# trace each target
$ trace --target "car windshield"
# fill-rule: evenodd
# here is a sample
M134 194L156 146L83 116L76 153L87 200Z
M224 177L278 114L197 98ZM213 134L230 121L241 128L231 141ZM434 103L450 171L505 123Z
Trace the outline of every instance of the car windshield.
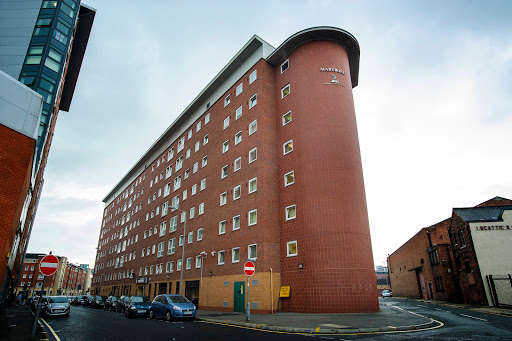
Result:
M133 298L132 296L131 302L134 303L138 303L145 302L143 303L150 302L149 298L145 296L134 296Z
M183 296L169 296L168 298L171 303L189 303L190 301L186 298Z
M68 301L67 297L63 296L64 297L52 297L48 299L49 303L68 303Z
M98 296L95 298L99 301L102 301L103 299L103 297L102 296Z
M112 296L111 298L111 302L112 301L114 302L118 300L118 298L114 296Z

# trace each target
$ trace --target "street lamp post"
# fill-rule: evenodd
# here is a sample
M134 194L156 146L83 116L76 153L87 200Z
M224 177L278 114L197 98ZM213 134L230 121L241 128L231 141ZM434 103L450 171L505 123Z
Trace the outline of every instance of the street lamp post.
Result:
M185 215L184 224L183 237L182 252L181 265L180 284L179 293L181 296L183 284L183 279L184 261L184 252L186 241L186 211L184 210L182 210L175 206L170 206L169 208L183 212Z
M204 251L203 250L200 254L201 258L201 271L200 284L202 288L202 279L203 275L202 277L203 271L203 259L207 257L207 253Z

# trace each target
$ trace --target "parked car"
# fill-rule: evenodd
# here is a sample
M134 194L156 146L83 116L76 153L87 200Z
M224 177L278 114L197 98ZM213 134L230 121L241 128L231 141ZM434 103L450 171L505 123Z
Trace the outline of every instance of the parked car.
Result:
M92 304L94 297L95 296L87 295L85 296L84 297L84 304L83 302L84 307L92 307Z
M30 308L35 314L36 308L37 310L37 305L39 302L40 299L43 305L46 302L47 298L48 297L44 296L41 298L40 296L36 296L34 297L33 297L30 303Z
M91 303L92 308L103 308L105 304L106 298L108 297L104 296L97 295L93 297L92 304Z
M43 297L41 308L41 313L47 316L62 316L69 317L70 311L70 304L67 296L51 296L47 297Z
M392 297L392 293L391 290L383 290L381 295L382 295L383 298L388 297Z
M124 314L125 313L125 309L129 302L130 298L130 296L126 295L124 295L120 297L116 306L116 312L120 312Z
M71 305L76 306L80 305L84 305L84 297L86 296L77 296L71 301Z
M151 302L148 296L132 296L129 301L125 308L125 316L129 318L133 316L148 316L151 306Z
M105 302L104 309L105 310L113 311L117 311L117 305L119 302L119 297L117 296L109 296Z
M181 318L189 318L194 319L196 315L196 306L190 301L185 297L181 295L176 295L164 294L156 297L151 304L151 309L149 313L149 318L162 317L169 321L172 319Z

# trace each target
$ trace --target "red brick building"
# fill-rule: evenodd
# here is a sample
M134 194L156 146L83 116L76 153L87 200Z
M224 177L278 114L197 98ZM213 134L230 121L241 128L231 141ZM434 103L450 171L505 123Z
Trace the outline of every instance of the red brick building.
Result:
M140 293L153 297L160 293L180 292L180 279L183 273L182 293L189 297L198 296L201 309L245 310L247 278L242 272L246 259L254 262L257 270L250 283L251 308L256 312L271 312L277 309L306 312L364 312L379 311L352 89L358 83L359 45L351 34L338 28L318 27L295 33L276 49L255 35L211 82L106 196L92 288L101 293ZM280 286L290 286L290 297L279 298Z
M508 274L512 273L512 267L508 261L512 255L509 245L512 241L512 200L496 197L474 207L466 208L453 208L451 217L435 225L422 229L413 237L388 257L392 290L394 296L413 297L486 305L491 305L492 290L484 275ZM500 226L505 228L484 235L481 231L488 231L487 226ZM475 249L474 237L478 244Z

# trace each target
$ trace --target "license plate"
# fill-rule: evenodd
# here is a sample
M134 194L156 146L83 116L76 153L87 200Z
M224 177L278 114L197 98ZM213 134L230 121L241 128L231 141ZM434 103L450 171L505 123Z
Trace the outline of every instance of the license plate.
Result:
M137 310L138 313L144 313L147 311L144 309L140 309L142 310Z
M186 311L185 310L184 315L191 315L192 313L192 311Z

